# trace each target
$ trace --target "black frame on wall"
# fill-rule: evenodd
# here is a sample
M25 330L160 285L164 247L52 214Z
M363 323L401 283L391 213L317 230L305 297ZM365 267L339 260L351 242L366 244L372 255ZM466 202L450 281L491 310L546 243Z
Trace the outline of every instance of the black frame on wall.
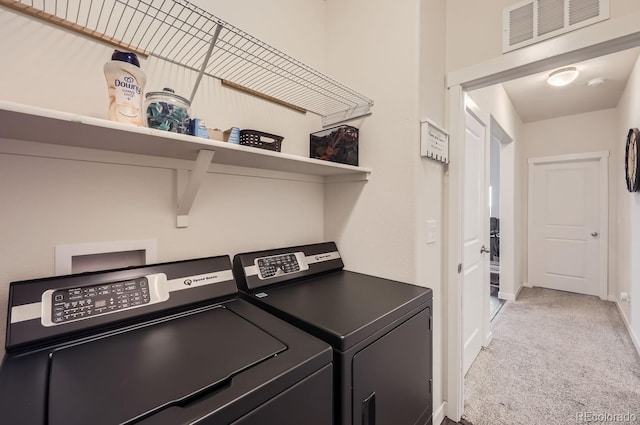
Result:
M625 152L625 176L627 188L629 192L637 192L640 187L640 160L638 146L640 135L640 130L637 128L631 128L628 133L627 138Z

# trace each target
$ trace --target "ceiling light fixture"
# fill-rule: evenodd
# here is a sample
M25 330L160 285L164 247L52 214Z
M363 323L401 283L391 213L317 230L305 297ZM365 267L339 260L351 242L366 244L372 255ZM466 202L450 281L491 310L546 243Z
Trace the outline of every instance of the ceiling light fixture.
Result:
M576 67L568 67L559 69L551 73L547 79L547 84L558 87L565 86L571 83L578 77L579 73Z
M587 82L587 86L590 87L596 87L602 85L605 81L603 78L599 77L592 79Z

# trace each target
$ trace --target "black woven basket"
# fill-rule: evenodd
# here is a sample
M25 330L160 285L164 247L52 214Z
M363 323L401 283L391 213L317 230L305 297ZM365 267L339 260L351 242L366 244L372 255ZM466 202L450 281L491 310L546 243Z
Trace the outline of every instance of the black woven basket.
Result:
M255 130L247 130L240 130L240 145L248 146L280 152L281 150L281 143L284 137Z

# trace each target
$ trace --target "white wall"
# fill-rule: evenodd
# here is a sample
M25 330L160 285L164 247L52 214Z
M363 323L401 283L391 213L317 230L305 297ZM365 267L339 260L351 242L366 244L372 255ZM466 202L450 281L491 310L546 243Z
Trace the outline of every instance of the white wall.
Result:
M490 216L500 218L500 147L500 141L492 135L490 142L490 185L491 189L490 208Z
M35 157L5 153L16 142L0 140L0 169L0 220L0 330L5 328L8 283L12 281L54 275L54 246L59 244L140 239L157 239L157 261L175 260L322 241L324 237L324 186L318 179L282 173L264 173L233 167L214 168L207 175L192 209L189 228L175 228L176 187L174 161L154 161L144 166L101 163L105 155L98 155L97 162L54 158L58 150L45 145ZM100 117L106 117L107 90L102 68L111 55L112 48L45 24L4 8L0 8L0 56L6 58L0 71L0 99ZM322 66L325 61L324 2L316 0L272 0L268 6L260 4L256 13L247 13L247 2L220 0L214 6L207 2L206 8L252 33L259 33L265 40L311 64ZM232 125L262 129L285 136L282 151L308 156L308 134L321 128L320 119L311 113L305 116L259 99L222 88L216 80L205 79L195 99L193 111L210 125L226 128ZM150 58L141 62L152 90L171 85L178 93L189 95L194 74ZM134 162L134 155L121 162ZM2 331L0 344L5 345Z
M458 0L447 0L447 72L478 64L502 55L502 12L505 7L518 3L519 0L486 0L480 1ZM610 5L610 20L640 11L640 3L635 0L611 0Z
M528 158L580 153L607 151L612 152L617 144L614 135L619 134L617 114L615 108L593 112L528 123L523 126L523 154L521 166L526 169ZM616 261L615 252L610 249L616 246L616 237L615 226L616 206L615 202L611 201L609 211L609 282L615 282ZM609 186L610 200L614 200L613 195L619 182L616 176L619 163L615 161L613 155L609 156ZM522 189L526 193L528 185L528 174L525 174ZM527 216L527 197L523 201L525 217ZM524 258L527 258L526 231L525 233ZM613 294L613 284L609 283L609 294ZM527 276L527 266L525 261L524 276Z
M327 0L327 40L329 73L346 84L355 85L375 101L373 116L355 122L360 128L360 163L373 169L370 180L366 185L360 183L331 185L327 186L325 200L325 222L326 238L338 240L338 245L350 253L345 262L347 268L403 281L414 281L414 216L415 212L414 177L411 160L418 134L418 30L419 4L416 0L399 3L388 0L383 0L372 8L367 0ZM392 32L383 29L393 28Z
M444 376L444 297L442 281L442 208L444 165L419 157L420 119L430 118L439 123L444 124L444 62L445 4L442 0L406 1L380 0L373 7L368 0L327 0L327 40L329 72L341 81L358 87L375 101L373 116L355 122L360 128L361 163L374 169L369 182L328 185L325 190L325 238L335 240L349 254L345 259L346 268L430 287L434 290L434 406L436 410L442 405L445 387ZM426 222L434 219L440 231L436 243L426 245Z
M445 330L446 326L446 287L444 283L444 258L443 253L447 242L443 240L444 228L444 199L446 166L433 160L420 157L419 137L410 148L415 170L415 195L416 203L415 226L416 283L433 288L434 324L433 337L434 391L433 402L435 411L442 405L446 388L445 373L447 367ZM444 101L446 94L444 79L445 71L445 46L442 42L446 33L445 22L446 4L440 0L422 0L420 5L420 81L419 116L421 120L428 119L442 126L446 123ZM434 221L438 230L434 243L427 244L427 221Z
M635 66L624 93L617 107L618 117L616 127L614 144L615 148L611 160L615 165L614 175L615 187L613 194L617 195L617 209L616 220L614 229L618 235L616 255L616 262L617 276L615 288L611 293L615 299L619 303L625 319L631 326L636 345L640 348L640 264L638 260L640 256L640 225L640 193L628 193L625 183L624 165L626 139L629 128L640 128L640 106L637 101L640 94L640 58ZM631 294L631 302L620 302L620 295L623 291Z

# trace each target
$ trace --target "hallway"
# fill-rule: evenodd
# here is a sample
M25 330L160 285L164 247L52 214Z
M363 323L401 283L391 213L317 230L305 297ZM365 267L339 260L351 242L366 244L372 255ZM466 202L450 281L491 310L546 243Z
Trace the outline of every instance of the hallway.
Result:
M640 359L615 305L595 297L538 288L524 288L516 301L507 302L492 324L494 339L480 354L465 377L465 419L475 425L512 425L538 423L552 425L584 423L603 417L598 415L623 415L607 417L622 423L625 415L640 422Z

